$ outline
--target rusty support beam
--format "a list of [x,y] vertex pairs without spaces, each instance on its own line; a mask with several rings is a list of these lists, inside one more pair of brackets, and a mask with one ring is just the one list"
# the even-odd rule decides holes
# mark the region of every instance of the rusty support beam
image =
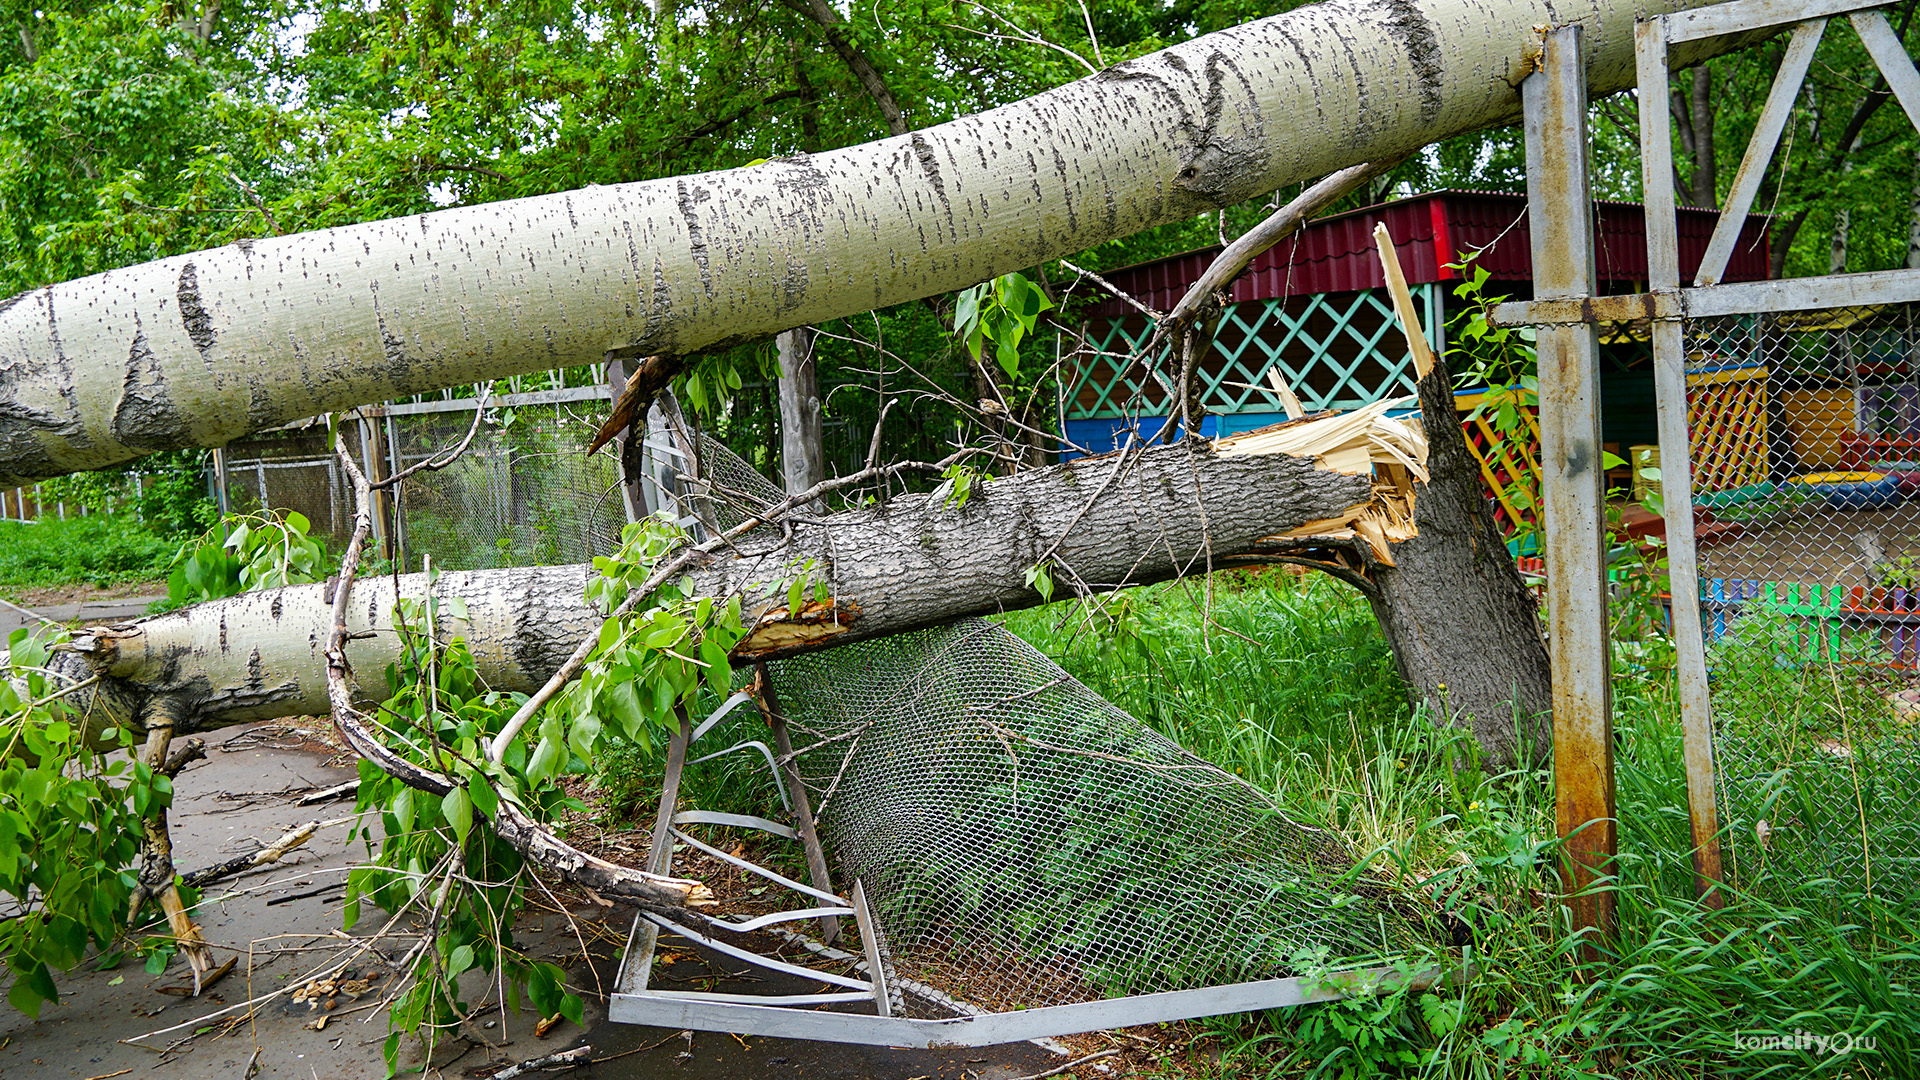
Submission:
[[[1718,887],[1722,879],[1710,701],[1699,598],[1697,550],[1691,491],[1691,445],[1688,429],[1683,322],[1655,321],[1651,334],[1655,365],[1658,440],[1660,448],[1672,612],[1696,892],[1707,905],[1718,908],[1725,901]],[[1644,89],[1639,96],[1646,231],[1648,240],[1649,288],[1676,291],[1680,285],[1676,200],[1673,183],[1671,121],[1664,96],[1668,81],[1666,23],[1651,19],[1636,27],[1637,76],[1642,87],[1661,87],[1659,100],[1649,100]]]
[[[1581,952],[1592,959],[1600,939],[1612,938],[1615,928],[1615,897],[1606,887],[1616,850],[1604,505],[1597,330],[1592,324],[1543,328],[1538,336],[1541,457],[1553,693],[1554,763],[1557,825],[1562,839],[1562,883],[1576,932],[1589,936]],[[1588,297],[1597,292],[1585,117],[1588,108],[1580,26],[1555,27],[1546,36],[1540,69],[1522,83],[1535,295],[1544,298]]]

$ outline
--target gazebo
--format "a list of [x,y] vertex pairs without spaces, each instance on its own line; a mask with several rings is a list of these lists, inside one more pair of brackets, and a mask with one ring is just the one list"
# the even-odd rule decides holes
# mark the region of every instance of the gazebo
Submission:
[[[1388,225],[1433,349],[1444,354],[1448,320],[1465,306],[1454,294],[1462,252],[1480,251],[1476,264],[1490,272],[1486,289],[1491,295],[1530,300],[1533,272],[1525,195],[1446,189],[1321,218],[1259,257],[1231,287],[1229,305],[1219,325],[1213,361],[1202,368],[1207,435],[1232,434],[1285,419],[1268,374],[1276,368],[1309,411],[1346,410],[1415,391],[1411,360],[1397,329],[1372,236],[1376,222]],[[1145,365],[1130,358],[1151,332],[1147,319],[1128,303],[1108,296],[1083,308],[1087,344],[1064,366],[1061,428],[1072,442],[1094,453],[1114,448],[1129,429],[1151,436],[1165,420],[1166,392]],[[1655,442],[1653,378],[1645,323],[1603,327],[1603,439],[1622,447]],[[1638,203],[1595,201],[1595,259],[1602,293],[1643,293],[1648,276],[1644,214]],[[1157,312],[1170,309],[1221,250],[1213,246],[1105,273],[1107,280]],[[1747,219],[1726,275],[1727,282],[1765,279],[1769,262],[1766,219]],[[1684,208],[1678,212],[1682,275],[1691,275],[1700,262],[1719,216],[1716,211]]]

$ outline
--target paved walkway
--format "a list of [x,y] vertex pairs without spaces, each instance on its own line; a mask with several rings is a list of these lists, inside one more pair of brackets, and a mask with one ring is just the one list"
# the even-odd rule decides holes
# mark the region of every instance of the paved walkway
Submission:
[[63,624],[80,625],[104,622],[129,621],[143,617],[152,602],[165,598],[161,596],[140,596],[52,605],[26,609],[8,602],[0,601],[0,645],[16,628],[36,622],[35,615]]

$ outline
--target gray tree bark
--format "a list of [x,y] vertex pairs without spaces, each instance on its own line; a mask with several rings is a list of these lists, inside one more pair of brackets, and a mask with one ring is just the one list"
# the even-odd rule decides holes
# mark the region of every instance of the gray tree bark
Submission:
[[[1337,529],[1372,504],[1372,480],[1285,454],[1216,454],[1206,443],[1190,442],[1126,455],[1107,455],[979,483],[963,506],[948,506],[944,498],[914,496],[792,527],[791,541],[777,527],[755,531],[693,573],[697,593],[719,598],[739,593],[754,632],[735,650],[741,661],[767,659],[1044,602],[1025,576],[1030,566],[1056,565],[1056,597],[1205,572],[1208,549],[1223,557],[1253,550],[1262,537],[1311,525]],[[96,729],[115,724],[139,728],[155,715],[170,718],[180,730],[328,710],[322,652],[332,620],[331,586],[312,585],[248,594],[80,635],[61,661],[73,675],[105,675],[80,703]],[[463,599],[469,616],[445,628],[468,639],[482,677],[496,690],[533,691],[602,620],[582,597],[593,568],[574,566],[442,573],[434,593]],[[350,598],[348,659],[365,699],[388,696],[382,673],[398,652],[390,616],[397,597],[422,598],[428,581],[418,574],[364,581]],[[802,566],[833,593],[831,602],[786,610],[787,585]]]
[[1911,193],[1909,232],[1909,249],[1904,263],[1907,268],[1920,269],[1920,143],[1914,149],[1914,175]]
[[826,479],[823,430],[823,408],[820,395],[814,351],[814,334],[809,326],[782,332],[777,339],[779,361],[781,369],[778,386],[779,399],[782,473],[785,490],[792,495],[807,491]]
[[684,355],[958,288],[1337,170],[1517,117],[1517,86],[1543,25],[1576,20],[1589,29],[1589,85],[1596,95],[1622,90],[1633,81],[1632,27],[1636,15],[1695,6],[1699,0],[1590,0],[1573,8],[1543,0],[1331,0],[1186,42],[1016,104],[870,144],[743,169],[603,187],[235,244],[149,263],[0,299],[0,486],[110,465],[161,449],[216,445],[274,424],[447,386],[599,359],[610,352]]
[[1416,489],[1415,518],[1419,535],[1392,547],[1394,566],[1373,566],[1370,602],[1415,704],[1423,704],[1437,723],[1470,729],[1486,760],[1496,768],[1545,762],[1551,752],[1551,670],[1538,619],[1539,603],[1526,588],[1488,508],[1479,470],[1457,419],[1445,362],[1436,358],[1435,367],[1418,383],[1429,448],[1429,481]]

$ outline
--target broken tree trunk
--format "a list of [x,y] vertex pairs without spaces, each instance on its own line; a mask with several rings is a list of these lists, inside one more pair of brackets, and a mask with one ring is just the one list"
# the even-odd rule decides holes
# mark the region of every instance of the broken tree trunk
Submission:
[[[160,260],[0,299],[0,486],[114,464],[166,448],[222,445],[250,431],[355,405],[625,353],[681,356],[955,289],[1335,171],[1518,117],[1518,84],[1539,47],[1538,27],[1571,21],[1586,26],[1590,93],[1624,90],[1634,78],[1634,18],[1695,5],[1703,0],[1597,0],[1574,6],[1539,0],[1390,0],[1343,2],[1312,4],[1138,58],[1024,101],[870,144],[722,172],[600,187],[260,240]],[[1739,42],[1676,49],[1675,67]]]
[[[1316,456],[1215,450],[1199,441],[1106,455],[976,484],[963,506],[921,494],[822,519],[751,532],[692,570],[697,593],[719,597],[741,592],[745,613],[758,627],[735,651],[742,660],[767,659],[1044,602],[1027,580],[1028,567],[1052,566],[1056,597],[1204,572],[1209,545],[1216,557],[1246,552],[1270,534],[1348,524],[1375,506],[1369,449],[1362,445],[1331,448]],[[203,727],[278,716],[327,712],[321,628],[330,625],[331,588],[313,585],[248,594],[77,636],[61,660],[80,676],[105,675],[77,704],[90,710],[90,725],[140,725],[146,715],[173,715]],[[467,637],[484,679],[496,689],[531,691],[543,682],[602,619],[582,598],[592,567],[573,566],[442,573],[435,594],[464,599],[468,618],[448,630]],[[422,597],[428,585],[424,574],[363,581],[348,613],[348,655],[362,700],[387,696],[382,674],[398,649],[390,618],[396,597]],[[795,569],[808,565],[834,598],[792,614],[783,606]]]
[[1367,594],[1413,700],[1446,726],[1468,726],[1489,764],[1501,768],[1545,762],[1551,749],[1551,671],[1538,619],[1539,603],[1526,588],[1489,510],[1479,468],[1457,420],[1447,367],[1437,357],[1434,368],[1418,382],[1429,447],[1429,480],[1415,489],[1416,536],[1391,546],[1392,564],[1369,567],[1373,587]]

